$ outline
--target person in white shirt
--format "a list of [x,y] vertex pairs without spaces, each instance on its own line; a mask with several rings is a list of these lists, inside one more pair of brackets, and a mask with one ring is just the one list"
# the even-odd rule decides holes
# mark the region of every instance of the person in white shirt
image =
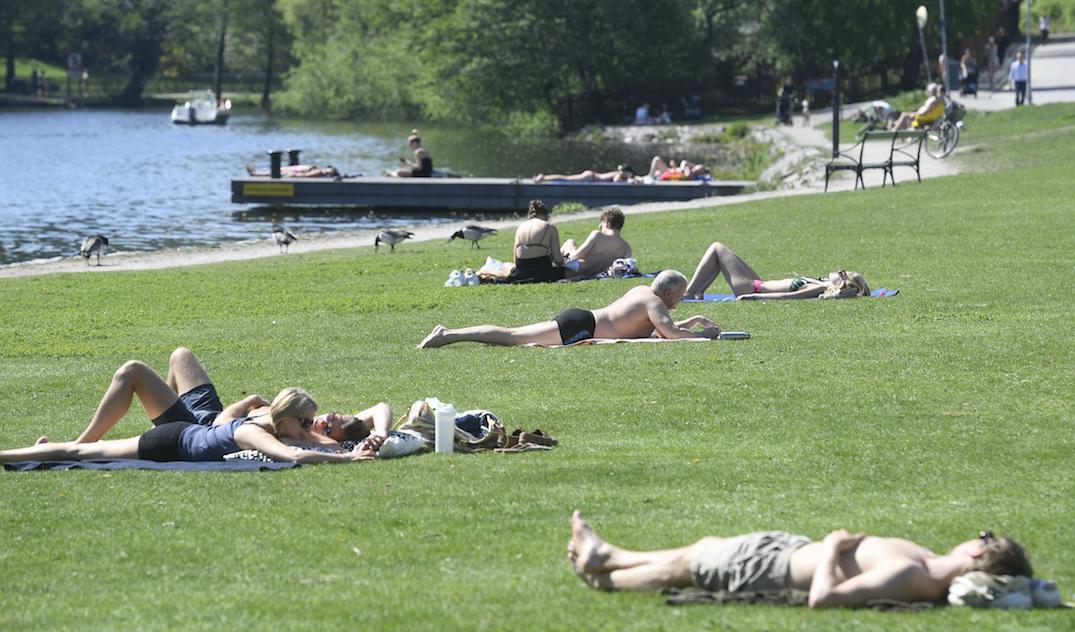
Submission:
[[1020,106],[1024,104],[1026,97],[1026,89],[1029,76],[1029,68],[1025,60],[1023,50],[1016,53],[1016,59],[1012,62],[1009,70],[1008,79],[1013,83],[1016,101],[1016,106]]

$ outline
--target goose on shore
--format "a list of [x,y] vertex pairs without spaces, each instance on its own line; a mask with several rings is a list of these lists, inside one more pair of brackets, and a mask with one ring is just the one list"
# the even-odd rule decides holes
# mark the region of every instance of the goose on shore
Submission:
[[468,240],[472,243],[472,248],[480,248],[479,241],[491,235],[496,234],[496,229],[489,228],[477,225],[467,225],[462,229],[455,232],[449,238],[449,242],[457,238]]
[[297,237],[292,233],[282,226],[278,225],[273,225],[272,235],[282,253],[286,253],[289,249],[289,245],[297,240]]
[[95,255],[97,265],[100,266],[100,256],[108,251],[109,239],[101,235],[86,236],[81,245],[79,254],[86,259],[86,264],[89,265],[89,260],[91,256]]
[[390,252],[394,252],[394,245],[414,236],[414,233],[408,231],[395,229],[385,229],[380,232],[375,239],[375,252],[378,251],[380,243],[387,243],[390,247]]

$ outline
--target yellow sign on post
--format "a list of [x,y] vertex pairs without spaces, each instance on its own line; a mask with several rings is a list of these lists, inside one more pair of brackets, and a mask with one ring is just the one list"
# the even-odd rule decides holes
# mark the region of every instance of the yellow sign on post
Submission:
[[243,183],[243,195],[247,197],[286,197],[290,198],[294,197],[294,185],[291,183],[275,183],[253,182]]

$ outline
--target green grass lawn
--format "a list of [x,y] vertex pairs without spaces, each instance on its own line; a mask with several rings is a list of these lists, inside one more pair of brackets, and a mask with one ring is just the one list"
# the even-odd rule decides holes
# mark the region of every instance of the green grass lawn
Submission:
[[[484,242],[480,255],[455,242],[405,243],[393,256],[366,248],[161,271],[0,279],[0,447],[25,446],[42,433],[68,440],[85,426],[115,367],[133,356],[163,369],[172,347],[187,345],[203,358],[227,403],[254,391],[270,397],[286,385],[306,386],[326,410],[358,408],[384,399],[399,410],[427,395],[497,412],[508,427],[542,427],[563,443],[548,453],[443,455],[255,474],[83,472],[0,473],[0,629],[557,629],[651,630],[656,629],[1061,629],[1073,621],[1065,612],[1012,613],[950,609],[911,614],[743,606],[670,608],[657,595],[605,594],[585,589],[564,561],[570,511],[578,507],[609,540],[635,549],[680,546],[703,536],[783,527],[818,538],[835,528],[908,536],[940,552],[988,527],[1025,543],[1040,575],[1057,580],[1068,600],[1075,589],[1075,552],[1072,548],[1075,354],[1072,294],[1066,284],[1074,272],[1075,107],[1045,105],[983,116],[967,126],[964,175],[883,189],[788,198],[701,210],[630,216],[625,231],[644,269],[674,267],[689,273],[710,241],[726,241],[764,275],[819,274],[843,266],[901,294],[889,299],[684,305],[678,315],[707,314],[726,328],[751,331],[751,341],[684,345],[627,345],[558,350],[457,346],[422,352],[412,348],[436,324],[521,324],[549,317],[567,306],[603,306],[638,281],[614,281],[542,286],[442,288],[449,270],[510,253],[510,230]],[[149,426],[137,410],[115,428],[112,437],[135,436]],[[593,221],[560,223],[563,236],[583,238]]]

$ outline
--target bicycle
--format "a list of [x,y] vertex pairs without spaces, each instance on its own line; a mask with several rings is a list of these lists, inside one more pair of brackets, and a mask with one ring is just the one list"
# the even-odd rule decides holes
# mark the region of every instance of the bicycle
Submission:
[[945,114],[926,129],[925,150],[929,156],[939,159],[945,158],[952,153],[959,141],[960,131],[964,126],[962,119],[965,113],[965,108],[956,101],[949,99],[946,104]]

